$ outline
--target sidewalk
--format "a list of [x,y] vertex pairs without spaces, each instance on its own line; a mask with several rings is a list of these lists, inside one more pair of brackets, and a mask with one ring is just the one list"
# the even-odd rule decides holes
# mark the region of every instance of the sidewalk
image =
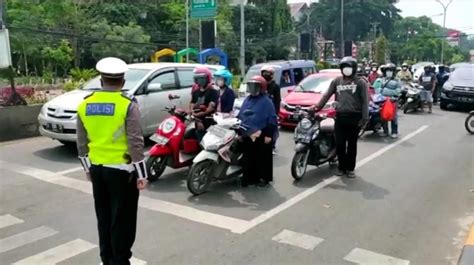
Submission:
[[471,228],[468,235],[461,253],[460,257],[458,261],[458,265],[470,265],[474,264],[474,224],[472,224]]

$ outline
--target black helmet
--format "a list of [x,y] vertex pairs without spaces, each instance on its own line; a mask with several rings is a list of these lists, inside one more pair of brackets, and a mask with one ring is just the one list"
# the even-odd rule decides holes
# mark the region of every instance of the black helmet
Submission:
[[446,66],[444,65],[439,65],[438,68],[439,73],[440,72],[444,72],[446,70]]
[[385,65],[384,69],[385,71],[390,70],[392,70],[394,73],[396,70],[396,65],[392,63],[389,63]]
[[360,77],[365,75],[365,69],[361,66],[359,65],[357,68],[357,73],[356,71],[357,76],[358,76]]
[[424,67],[424,71],[427,72],[431,72],[433,68],[431,65],[427,65],[425,66]]
[[356,74],[358,65],[357,60],[352,57],[344,57],[340,62],[339,69],[340,67],[340,71],[341,70],[346,67],[351,67],[353,70],[353,75],[355,75]]

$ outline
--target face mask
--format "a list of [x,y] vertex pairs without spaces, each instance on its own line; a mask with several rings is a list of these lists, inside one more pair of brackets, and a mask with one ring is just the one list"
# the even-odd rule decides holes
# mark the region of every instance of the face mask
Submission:
[[405,71],[407,70],[407,67],[405,67],[401,68]]
[[352,76],[353,72],[353,69],[350,67],[346,67],[342,69],[342,74],[345,76]]
[[387,71],[386,73],[386,77],[390,78],[393,77],[393,72],[391,71]]
[[377,68],[372,68],[372,71],[375,72],[377,71]]
[[273,79],[273,78],[272,74],[268,74],[266,73],[261,76],[263,76],[265,80],[269,81]]
[[219,88],[224,88],[225,82],[224,84],[224,80],[217,80],[216,82],[217,86],[221,87]]

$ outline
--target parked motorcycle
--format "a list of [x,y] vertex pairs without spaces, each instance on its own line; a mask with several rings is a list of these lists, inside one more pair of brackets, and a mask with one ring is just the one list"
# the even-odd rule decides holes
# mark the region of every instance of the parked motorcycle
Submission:
[[362,137],[365,133],[367,131],[373,131],[374,133],[378,133],[383,126],[383,123],[380,117],[380,110],[382,106],[386,99],[385,97],[380,94],[375,94],[371,96],[371,100],[372,99],[369,103],[369,116],[367,121],[361,128],[359,132],[359,137]]
[[299,111],[301,118],[295,130],[294,138],[295,142],[295,153],[292,160],[291,167],[291,171],[292,177],[296,180],[300,180],[304,177],[308,165],[318,166],[324,163],[328,162],[330,166],[335,166],[337,163],[336,148],[334,129],[334,119],[328,118],[324,115],[317,115],[312,111]]
[[423,107],[423,102],[421,98],[422,87],[419,86],[415,84],[412,84],[409,88],[406,95],[407,99],[406,102],[403,107],[403,113],[407,114],[409,110],[417,111],[418,109],[422,109]]
[[[167,118],[160,124],[155,133],[149,138],[156,143],[149,152],[149,156],[146,162],[149,174],[148,179],[151,182],[156,181],[163,173],[167,166],[177,169],[190,166],[194,157],[199,153],[200,149],[199,143],[196,137],[194,118],[185,111],[172,106],[173,107],[167,107],[163,110],[168,112],[171,116]],[[179,96],[169,95],[169,101],[179,99]]]
[[474,134],[474,111],[470,111],[469,115],[468,116],[465,121],[465,127],[467,131],[471,134]]
[[239,119],[232,117],[226,117],[221,113],[217,113],[212,117],[217,124],[209,127],[201,143],[203,150],[194,158],[193,163],[188,175],[187,182],[188,190],[194,195],[199,195],[207,191],[211,183],[239,176],[242,172],[242,168],[240,162],[242,154],[238,149],[238,142],[237,138],[239,130],[246,130]]

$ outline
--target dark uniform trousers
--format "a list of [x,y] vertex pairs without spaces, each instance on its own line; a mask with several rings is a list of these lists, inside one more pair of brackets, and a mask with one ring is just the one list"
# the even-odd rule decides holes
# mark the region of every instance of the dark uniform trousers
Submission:
[[354,171],[356,164],[357,148],[358,134],[360,129],[359,125],[358,125],[361,119],[361,113],[339,113],[336,115],[335,126],[336,150],[338,158],[339,164],[339,170],[344,171]]
[[139,192],[136,185],[136,177],[127,171],[100,166],[92,165],[90,172],[93,189],[95,208],[98,223],[100,254],[102,261],[104,265],[113,264],[130,264],[129,260],[132,256],[131,248],[135,240],[136,233],[137,213]]

